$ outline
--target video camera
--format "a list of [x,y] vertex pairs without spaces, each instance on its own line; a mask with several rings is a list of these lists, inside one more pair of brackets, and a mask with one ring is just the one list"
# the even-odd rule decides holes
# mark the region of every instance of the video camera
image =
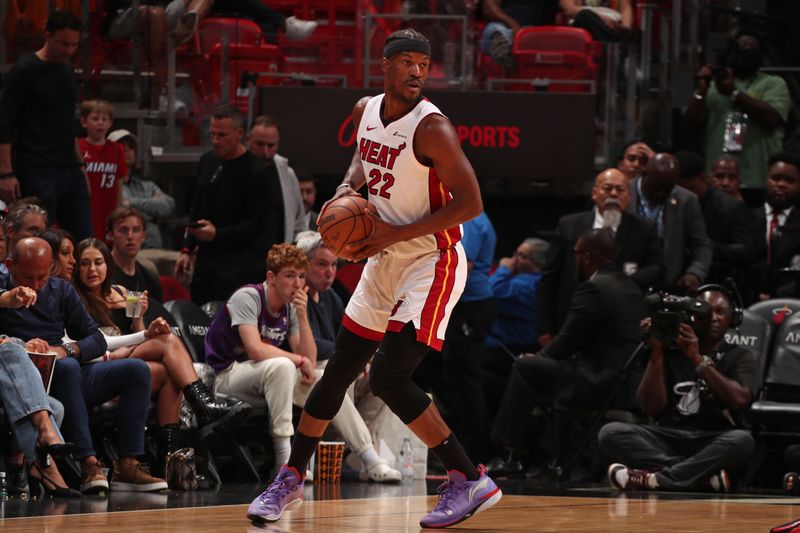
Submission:
[[689,325],[698,320],[708,320],[711,316],[711,305],[703,299],[698,297],[678,296],[663,292],[654,292],[645,296],[645,302],[651,321],[651,332],[663,342],[671,343],[677,340],[680,324],[684,323]]

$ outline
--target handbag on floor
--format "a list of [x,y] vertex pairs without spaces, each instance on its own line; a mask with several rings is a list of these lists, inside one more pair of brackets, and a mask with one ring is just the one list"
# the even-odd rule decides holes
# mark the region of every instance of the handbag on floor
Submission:
[[166,458],[165,478],[170,488],[176,490],[197,490],[198,484],[195,456],[195,450],[192,448],[182,448],[168,454]]

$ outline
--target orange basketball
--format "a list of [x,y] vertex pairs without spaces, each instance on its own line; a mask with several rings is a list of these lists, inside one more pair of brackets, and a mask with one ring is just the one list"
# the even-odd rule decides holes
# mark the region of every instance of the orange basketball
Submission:
[[334,254],[339,255],[343,247],[350,243],[362,240],[372,233],[373,226],[372,221],[363,213],[367,205],[367,201],[360,196],[348,195],[339,198],[329,203],[320,215],[319,231],[326,247],[330,249]]

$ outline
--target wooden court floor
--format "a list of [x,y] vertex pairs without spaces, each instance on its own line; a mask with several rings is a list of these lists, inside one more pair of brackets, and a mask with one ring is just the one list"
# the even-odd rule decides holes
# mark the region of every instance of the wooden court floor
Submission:
[[[511,496],[506,495],[498,505],[449,530],[528,532],[704,532],[768,532],[771,527],[800,516],[800,499],[703,499],[665,500],[654,495],[609,497]],[[363,533],[419,531],[418,520],[435,502],[433,495],[363,499],[309,501],[297,510],[288,513],[277,523],[256,527],[245,520],[246,505],[235,505],[12,518],[0,521],[0,531],[11,533],[57,533],[189,532],[215,533],[234,532],[254,533],[267,532],[321,533],[336,532]]]

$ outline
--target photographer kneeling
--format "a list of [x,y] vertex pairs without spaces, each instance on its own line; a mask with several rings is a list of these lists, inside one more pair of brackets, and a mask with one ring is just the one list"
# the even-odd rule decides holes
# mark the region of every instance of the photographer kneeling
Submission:
[[604,455],[613,462],[608,470],[609,483],[617,489],[682,490],[706,488],[719,492],[731,490],[727,470],[743,466],[753,454],[755,445],[750,433],[741,428],[741,415],[750,405],[758,376],[753,354],[745,348],[728,344],[723,340],[727,329],[740,325],[742,312],[728,290],[721,286],[707,285],[700,288],[698,301],[707,302],[711,310],[694,312],[693,327],[682,321],[678,327],[677,336],[664,333],[663,328],[652,326],[649,318],[641,322],[648,335],[649,360],[637,392],[637,399],[645,413],[656,420],[656,425],[638,425],[614,422],[604,426],[599,433],[600,448]]

